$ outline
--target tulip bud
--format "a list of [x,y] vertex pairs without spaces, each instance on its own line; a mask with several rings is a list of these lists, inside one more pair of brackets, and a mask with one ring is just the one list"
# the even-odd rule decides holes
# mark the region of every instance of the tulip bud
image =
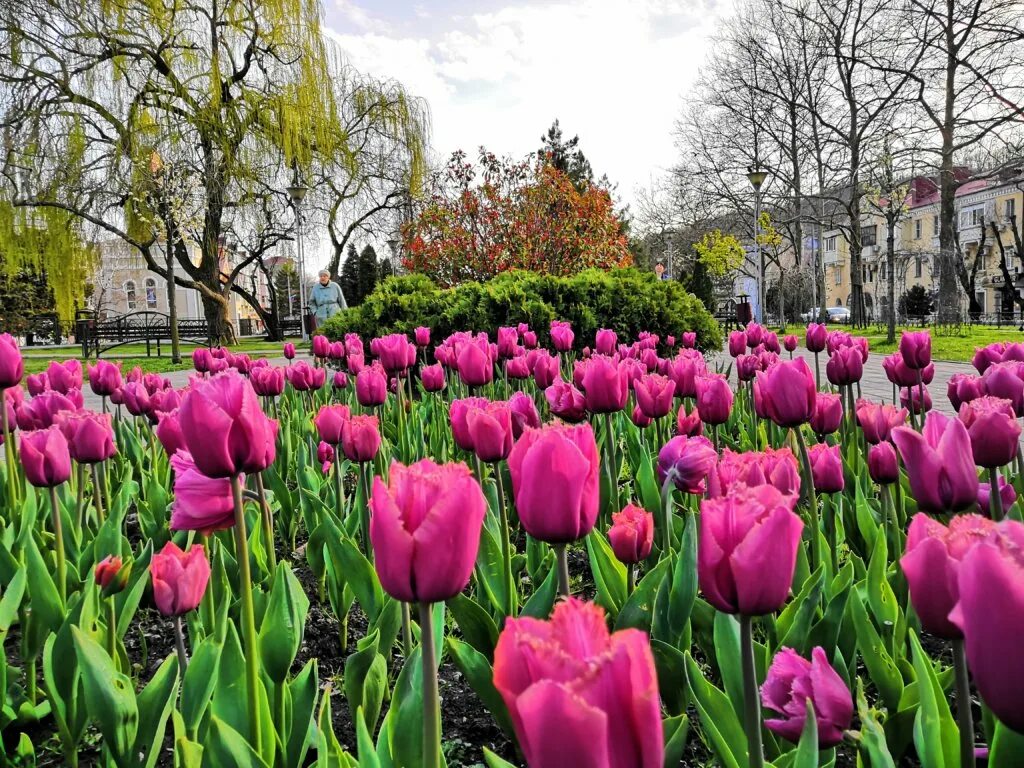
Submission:
[[193,545],[187,553],[183,551],[172,542],[167,542],[159,553],[154,553],[150,567],[154,600],[159,611],[166,616],[179,616],[197,608],[201,601],[210,577],[210,566],[203,545]]
[[702,494],[705,489],[705,479],[717,462],[717,453],[709,440],[703,436],[694,437],[676,436],[663,446],[658,455],[658,473],[659,483],[664,484],[670,476],[676,488],[687,493]]
[[899,344],[899,350],[905,364],[913,370],[923,369],[931,363],[931,337],[928,329],[916,332],[903,331]]
[[69,479],[71,471],[71,460],[68,443],[62,432],[55,425],[44,429],[22,432],[20,444],[20,457],[27,482],[36,487],[52,487],[60,485]]
[[764,372],[759,372],[757,376],[767,415],[776,424],[785,428],[797,427],[810,421],[816,407],[817,391],[813,375],[806,363],[801,357],[791,361],[780,361]]
[[989,396],[985,396],[961,405],[959,417],[967,428],[970,439],[975,464],[987,468],[999,467],[1009,463],[1018,455],[1021,432],[1021,425],[1017,422],[1011,401]]
[[598,330],[595,339],[595,351],[599,354],[609,356],[614,355],[618,342],[617,334],[612,330],[603,328]]
[[110,597],[123,591],[127,585],[131,570],[131,564],[124,565],[121,556],[108,555],[95,566],[94,573],[94,580],[101,589],[101,594],[105,597]]
[[830,445],[819,443],[808,447],[808,457],[811,465],[813,485],[818,493],[837,493],[842,491],[844,487],[844,479],[842,462],[839,445]]
[[113,364],[105,360],[98,360],[95,365],[88,365],[88,377],[91,389],[96,396],[107,397],[123,385],[120,364]]
[[728,347],[730,355],[735,358],[745,353],[747,346],[747,339],[745,331],[734,331],[729,333],[728,343]]
[[593,413],[613,413],[624,409],[628,396],[628,381],[626,368],[610,357],[595,355],[588,360],[583,377],[583,390],[585,395],[587,410]]
[[0,337],[0,391],[17,386],[21,381],[24,375],[24,364],[17,341],[8,333],[2,333]]
[[550,331],[553,347],[560,352],[566,352],[571,351],[574,340],[574,333],[569,323],[561,321],[552,321]]
[[330,353],[330,342],[325,335],[315,335],[312,340],[312,353],[314,357],[324,359],[328,357]]
[[645,429],[652,424],[652,419],[643,412],[639,406],[635,406],[629,416],[631,420],[639,429]]
[[515,392],[509,401],[512,419],[513,438],[518,439],[526,428],[540,428],[540,417],[532,397],[523,392]]
[[870,446],[868,452],[868,465],[869,475],[873,481],[881,485],[896,483],[899,479],[899,468],[896,453],[891,443],[886,441]]
[[288,342],[283,345],[283,354],[286,359],[290,360],[294,359],[296,352],[294,343]]
[[545,390],[544,394],[552,414],[569,423],[577,423],[586,419],[586,404],[584,394],[569,382],[559,379]]
[[863,376],[863,359],[859,350],[855,347],[841,347],[836,349],[829,359],[826,365],[826,374],[830,382],[836,386],[847,386],[860,381]]
[[627,564],[639,563],[647,558],[652,550],[654,533],[654,522],[653,515],[642,508],[630,503],[620,511],[612,514],[612,525],[608,532],[609,539],[613,553],[620,562]]
[[696,409],[702,422],[713,425],[724,424],[728,419],[733,406],[734,396],[728,382],[723,376],[715,374],[698,376],[695,383],[696,387]]
[[931,410],[933,405],[930,393],[928,389],[916,386],[901,390],[900,395],[901,406],[915,415],[919,415],[927,412]]
[[376,366],[367,366],[356,374],[355,386],[357,401],[364,407],[373,407],[381,405],[386,401],[388,392],[388,384],[387,377],[382,369]]
[[828,336],[828,330],[825,325],[816,323],[810,323],[807,327],[805,337],[806,346],[809,351],[815,353],[819,353],[825,350]]
[[818,392],[816,396],[815,410],[810,421],[810,426],[818,437],[822,438],[837,431],[841,425],[843,413],[842,399],[839,394],[823,392]]
[[896,409],[892,404],[876,404],[864,399],[856,401],[856,417],[867,442],[873,445],[889,440],[892,430],[897,427],[905,424],[908,413],[905,408]]
[[321,440],[333,445],[338,445],[342,440],[342,432],[344,424],[351,416],[350,407],[343,405],[323,405],[314,419],[314,424]]
[[353,462],[362,463],[372,461],[377,455],[381,442],[378,418],[374,415],[354,415],[344,420],[341,431],[341,446],[346,458]]
[[415,342],[417,346],[424,347],[429,346],[431,339],[431,330],[429,327],[421,326],[416,328],[414,332]]
[[682,403],[678,410],[676,422],[677,430],[677,434],[689,437],[697,436],[703,434],[703,423],[696,408],[687,414],[685,407]]
[[[1006,512],[1017,500],[1017,495],[1015,487],[1004,478],[1000,476],[998,480],[1001,504],[1002,509]],[[977,500],[979,512],[988,517],[992,516],[990,504],[991,484],[982,482],[979,484]]]
[[91,411],[62,412],[58,418],[58,425],[67,439],[71,458],[83,464],[91,464],[101,462],[112,457],[116,452],[112,424],[112,417],[108,414],[98,414]]
[[540,350],[533,358],[533,376],[538,388],[543,390],[548,388],[560,375],[560,358],[556,355],[552,355],[546,350]]
[[786,336],[783,341],[783,346],[787,351],[792,352],[796,350],[800,341],[796,335],[791,334]]
[[850,692],[843,680],[830,664],[824,649],[819,646],[812,649],[810,662],[790,648],[784,647],[774,657],[761,690],[761,700],[764,707],[779,714],[779,718],[765,718],[765,727],[792,743],[800,743],[807,714],[806,702],[811,700],[816,721],[819,749],[829,749],[843,742],[845,731],[851,727],[853,712],[853,700]]
[[970,445],[970,438],[963,423],[933,410],[927,416],[923,430],[919,433],[908,427],[903,426],[893,429],[891,437],[900,453],[908,475],[912,494],[921,510],[940,514],[961,511],[973,505],[976,501],[978,480]]

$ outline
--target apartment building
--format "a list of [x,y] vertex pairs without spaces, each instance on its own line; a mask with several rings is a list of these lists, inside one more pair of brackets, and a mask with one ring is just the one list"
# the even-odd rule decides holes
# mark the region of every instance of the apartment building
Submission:
[[[983,315],[1013,311],[1012,292],[1024,295],[1024,271],[1017,256],[1013,227],[1021,229],[1024,204],[1024,173],[1018,171],[999,178],[972,180],[963,184],[956,192],[957,233],[959,249],[969,273],[978,258],[974,294]],[[936,255],[939,250],[939,191],[934,178],[916,177],[909,182],[908,202],[894,229],[896,301],[911,287],[919,285],[929,290],[937,289]],[[869,317],[885,317],[888,307],[887,241],[888,227],[885,217],[875,210],[862,214],[860,226],[865,307]],[[849,306],[851,289],[849,247],[846,230],[838,228],[824,231],[822,237],[822,258],[828,306]],[[1007,287],[1000,267],[1000,251],[1003,250],[1013,283]],[[970,305],[966,296],[962,295],[962,310],[966,317]]]

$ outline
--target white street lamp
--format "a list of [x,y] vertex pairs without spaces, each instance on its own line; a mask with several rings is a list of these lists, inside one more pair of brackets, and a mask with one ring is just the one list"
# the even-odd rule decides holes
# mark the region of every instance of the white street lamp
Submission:
[[764,260],[759,239],[760,233],[760,219],[761,189],[769,174],[756,165],[748,168],[747,177],[754,190],[755,200],[754,229],[754,241],[758,269],[756,319],[757,323],[763,323],[765,315],[764,311],[765,293],[764,283],[765,277]]

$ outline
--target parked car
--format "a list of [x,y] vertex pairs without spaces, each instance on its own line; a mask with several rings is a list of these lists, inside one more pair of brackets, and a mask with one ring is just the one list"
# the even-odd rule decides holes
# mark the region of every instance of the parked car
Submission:
[[829,320],[829,322],[843,324],[849,323],[851,319],[851,313],[848,308],[839,306],[831,307],[826,310]]
[[804,323],[809,322],[816,321],[819,316],[821,311],[819,307],[814,308],[810,309],[805,312],[801,313],[800,318]]

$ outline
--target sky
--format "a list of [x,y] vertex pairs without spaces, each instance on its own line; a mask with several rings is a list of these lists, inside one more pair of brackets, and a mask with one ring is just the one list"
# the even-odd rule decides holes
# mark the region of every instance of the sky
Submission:
[[428,100],[431,115],[432,147],[437,160],[442,161],[454,150],[463,149],[473,155],[481,144],[500,155],[520,157],[540,147],[540,138],[557,117],[567,138],[576,135],[597,176],[607,173],[623,202],[634,202],[638,189],[650,186],[674,162],[673,125],[681,110],[683,96],[695,79],[717,26],[731,6],[730,0],[381,0],[324,0],[326,28],[351,63],[365,73],[399,79],[411,92]]

